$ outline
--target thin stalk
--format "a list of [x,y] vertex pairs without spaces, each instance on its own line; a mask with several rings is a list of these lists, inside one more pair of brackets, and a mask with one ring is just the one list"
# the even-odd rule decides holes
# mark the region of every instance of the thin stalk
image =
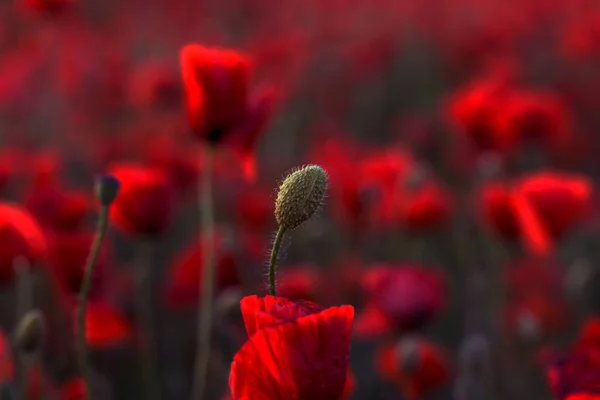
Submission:
[[85,313],[92,284],[92,280],[94,269],[108,225],[109,207],[102,206],[99,214],[95,236],[84,270],[84,276],[79,295],[79,302],[77,312],[77,349],[79,366],[81,373],[86,385],[86,396],[87,400],[92,400],[93,396],[92,379],[91,369],[89,363],[88,349],[86,344],[85,331]]
[[157,355],[154,318],[152,307],[151,272],[152,268],[152,243],[146,242],[141,242],[138,246],[138,251],[137,258],[134,267],[135,280],[136,284],[135,309],[137,321],[139,325],[141,334],[140,347],[138,350],[142,372],[142,377],[146,400],[159,400],[161,390],[157,362]]
[[214,237],[214,207],[212,195],[214,158],[213,148],[208,148],[206,152],[199,184],[199,201],[200,223],[201,228],[200,243],[203,259],[203,267],[199,282],[200,292],[198,310],[197,345],[192,396],[192,400],[203,399],[207,380],[208,368],[210,358],[211,330],[215,270]]
[[276,265],[281,242],[284,236],[286,229],[281,225],[278,230],[272,247],[270,260],[269,267],[269,292],[271,296],[276,296],[276,281],[275,277],[276,269]]
[[[21,319],[33,305],[33,296],[32,279],[28,261],[22,257],[18,257],[13,260],[13,268],[17,276],[16,311],[16,323],[18,324]],[[16,377],[18,398],[22,399],[26,399],[28,364],[26,355],[19,351],[15,351],[15,363],[17,367],[17,372]]]

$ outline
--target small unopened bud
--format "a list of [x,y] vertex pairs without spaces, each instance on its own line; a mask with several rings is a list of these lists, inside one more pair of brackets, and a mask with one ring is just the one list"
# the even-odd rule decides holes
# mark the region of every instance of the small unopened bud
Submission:
[[15,338],[16,344],[20,350],[26,353],[32,353],[38,351],[42,346],[45,334],[45,327],[43,314],[38,310],[30,310],[20,320],[15,330]]
[[97,179],[95,189],[97,197],[101,205],[107,207],[111,205],[116,198],[118,194],[120,188],[120,184],[119,180],[115,177],[111,175],[103,175]]
[[325,171],[321,167],[314,165],[310,165],[297,170],[289,175],[280,186],[275,207],[275,218],[282,229],[294,229],[312,217],[320,207],[326,192],[327,186],[327,176]]

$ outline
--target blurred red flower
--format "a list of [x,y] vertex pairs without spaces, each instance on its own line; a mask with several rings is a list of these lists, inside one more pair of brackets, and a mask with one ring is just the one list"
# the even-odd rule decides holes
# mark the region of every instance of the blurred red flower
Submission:
[[166,228],[170,217],[172,197],[171,186],[165,174],[160,170],[142,165],[121,163],[113,165],[108,172],[119,180],[121,184],[119,193],[111,208],[110,219],[117,227],[126,233],[135,236],[159,236]]
[[40,227],[36,221],[28,212],[16,205],[0,202],[0,284],[8,284],[13,280],[15,273],[13,265],[15,260],[20,257],[26,258],[29,263],[34,264],[47,258],[47,243],[46,238]]
[[[85,337],[88,346],[93,349],[99,349],[118,345],[131,338],[132,329],[129,323],[118,309],[105,300],[101,299],[97,299],[88,302],[85,314]],[[77,332],[77,323],[76,318],[73,318],[74,328],[74,332]],[[74,310],[73,316],[76,315]]]
[[231,367],[230,386],[233,398],[237,400],[261,399],[336,400],[343,398],[348,372],[351,327],[354,313],[352,306],[343,306],[324,309],[317,304],[309,302],[294,302],[281,298],[269,296],[262,298],[255,296],[247,296],[240,303],[247,331],[250,338],[235,356]]
[[[176,308],[196,307],[200,289],[199,279],[204,265],[203,260],[203,250],[200,246],[200,238],[190,242],[190,244],[174,262],[169,272],[164,293],[164,299],[169,306]],[[240,284],[240,279],[238,271],[239,266],[236,261],[235,256],[232,252],[226,245],[224,235],[218,232],[214,239],[214,244],[216,255],[216,289],[219,291]],[[204,238],[201,240],[209,240]]]
[[[49,240],[49,263],[61,289],[67,294],[75,295],[79,293],[80,287],[83,280],[84,268],[95,236],[95,232],[82,231],[78,232],[65,233],[52,236]],[[92,297],[101,292],[104,288],[104,280],[106,272],[112,257],[112,253],[109,242],[104,241],[101,248],[94,270],[92,278]]]
[[440,273],[426,268],[422,268],[406,266],[393,266],[383,265],[370,268],[363,277],[364,289],[366,297],[366,303],[365,308],[357,320],[355,329],[358,336],[368,337],[394,331],[412,331],[420,328],[427,324],[437,316],[444,306],[445,290],[445,279]]
[[405,337],[393,344],[387,344],[380,347],[375,357],[376,367],[382,378],[396,385],[405,397],[410,400],[417,400],[446,383],[450,376],[449,366],[445,356],[434,344],[425,339],[412,337]]
[[234,128],[240,123],[244,116],[248,94],[249,79],[251,71],[250,61],[246,56],[233,50],[209,48],[196,44],[188,44],[181,49],[180,56],[181,69],[185,93],[186,105],[190,124],[194,133],[198,138],[213,143],[220,142]]

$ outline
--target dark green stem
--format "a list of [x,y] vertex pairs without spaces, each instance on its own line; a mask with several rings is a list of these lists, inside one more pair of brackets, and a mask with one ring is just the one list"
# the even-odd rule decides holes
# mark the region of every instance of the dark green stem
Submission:
[[92,377],[87,348],[85,334],[85,314],[87,303],[91,288],[94,269],[107,228],[108,224],[109,208],[103,205],[100,210],[95,237],[87,260],[85,265],[83,281],[80,289],[77,313],[77,347],[79,366],[81,373],[86,385],[86,396],[87,400],[91,400],[93,397]]
[[144,241],[139,243],[137,258],[134,266],[134,270],[136,284],[135,309],[137,321],[140,327],[140,331],[142,335],[138,351],[145,394],[145,399],[150,400],[159,400],[161,391],[157,362],[157,351],[156,346],[154,318],[152,307],[151,272],[152,270],[152,243]]
[[203,266],[199,282],[200,294],[199,298],[198,311],[197,343],[192,400],[198,400],[203,398],[206,386],[211,345],[211,329],[213,301],[215,266],[214,231],[214,207],[212,195],[214,157],[213,148],[208,148],[205,155],[199,188],[199,206],[201,231],[200,244],[202,250]]
[[272,247],[270,260],[269,267],[269,292],[271,296],[276,296],[276,280],[275,276],[277,260],[280,246],[286,230],[283,226],[280,226],[278,230]]

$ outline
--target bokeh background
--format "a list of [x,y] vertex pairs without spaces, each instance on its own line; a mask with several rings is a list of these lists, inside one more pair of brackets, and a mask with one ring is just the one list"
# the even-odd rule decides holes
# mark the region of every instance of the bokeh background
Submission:
[[[151,240],[127,235],[111,227],[94,288],[93,327],[88,327],[94,368],[106,399],[143,399],[137,348],[144,331],[136,319],[136,265],[143,264],[151,284],[154,333],[163,399],[188,399],[194,354],[199,271],[197,187],[205,144],[193,134],[186,116],[178,52],[187,43],[235,49],[253,59],[252,91],[273,87],[276,104],[256,145],[257,179],[246,179],[237,153],[222,149],[216,155],[214,194],[218,227],[218,274],[208,399],[219,399],[228,394],[229,364],[246,339],[237,305],[245,294],[265,294],[268,253],[276,226],[273,211],[277,185],[296,166],[316,162],[328,171],[330,182],[329,195],[319,215],[286,237],[279,263],[280,291],[288,297],[309,299],[325,305],[351,304],[357,307],[351,361],[356,386],[352,399],[552,399],[546,376],[557,357],[568,352],[584,323],[594,324],[593,316],[598,310],[598,206],[594,189],[599,172],[600,90],[600,2],[581,0],[285,0],[0,0],[0,190],[3,204],[16,203],[36,218],[48,243],[48,255],[31,263],[32,300],[48,319],[42,362],[33,362],[25,379],[34,391],[49,391],[51,398],[65,398],[64,386],[79,376],[73,348],[71,317],[97,215],[93,192],[94,178],[122,162],[160,170],[168,179],[173,199],[164,232]],[[0,255],[2,282],[0,321],[8,339],[22,311],[23,282],[11,272],[18,260]],[[392,367],[382,365],[380,354],[386,346],[398,347]],[[442,289],[414,277],[424,270],[443,281]],[[12,243],[0,235],[0,254]],[[566,399],[568,389],[555,389],[554,397]],[[583,369],[600,374],[600,362]],[[163,209],[145,205],[149,217]],[[600,386],[592,382],[581,391]]]

